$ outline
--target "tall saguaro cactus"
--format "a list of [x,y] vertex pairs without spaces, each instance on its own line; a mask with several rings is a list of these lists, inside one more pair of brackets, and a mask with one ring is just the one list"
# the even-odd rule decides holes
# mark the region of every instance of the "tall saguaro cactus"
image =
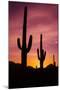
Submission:
[[20,40],[18,37],[17,42],[18,47],[21,51],[22,64],[24,66],[28,65],[27,64],[27,54],[30,50],[32,45],[32,35],[30,35],[28,46],[27,48],[26,42],[26,38],[27,28],[26,30],[27,22],[27,7],[25,7],[24,10],[24,17],[23,26],[23,30],[22,41],[22,45],[21,47]]
[[45,59],[46,54],[46,50],[45,52],[42,45],[42,33],[40,36],[40,55],[39,53],[39,49],[37,49],[37,52],[38,58],[40,61],[40,68],[43,69],[43,63]]

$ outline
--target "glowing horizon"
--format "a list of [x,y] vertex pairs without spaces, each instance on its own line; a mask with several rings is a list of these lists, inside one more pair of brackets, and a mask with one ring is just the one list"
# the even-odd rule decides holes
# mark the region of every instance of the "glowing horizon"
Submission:
[[45,67],[50,64],[53,64],[53,59],[52,57],[54,53],[55,57],[56,65],[58,65],[58,5],[56,4],[40,4],[26,3],[9,2],[9,60],[14,62],[17,63],[21,63],[21,50],[18,48],[17,43],[17,38],[19,37],[21,41],[21,46],[22,44],[22,39],[23,23],[24,7],[25,6],[27,6],[27,42],[26,42],[28,46],[28,43],[30,35],[32,35],[33,39],[32,42],[32,46],[30,51],[27,55],[27,66],[31,66],[35,68],[40,66],[39,63],[39,61],[37,55],[37,48],[40,48],[40,35],[42,32],[43,38],[43,49],[46,50],[47,54],[44,62],[44,67]]

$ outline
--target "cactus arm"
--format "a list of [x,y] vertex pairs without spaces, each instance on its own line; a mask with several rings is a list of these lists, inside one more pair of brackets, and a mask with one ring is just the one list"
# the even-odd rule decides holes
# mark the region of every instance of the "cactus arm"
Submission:
[[17,44],[19,49],[22,49],[20,42],[20,41],[19,37],[17,40]]
[[43,62],[46,56],[46,51],[43,50]]
[[45,57],[46,55],[46,50],[44,53]]
[[29,47],[26,49],[28,53],[30,51],[32,44],[32,35],[30,35],[28,46]]
[[40,61],[39,53],[39,49],[37,49],[38,60],[39,59]]
[[46,56],[46,51],[43,50],[43,56]]
[[44,60],[46,56],[46,51],[44,51]]

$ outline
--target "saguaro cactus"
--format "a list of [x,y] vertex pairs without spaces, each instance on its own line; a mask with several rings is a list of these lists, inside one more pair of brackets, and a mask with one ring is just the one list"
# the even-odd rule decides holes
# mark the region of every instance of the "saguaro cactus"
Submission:
[[54,53],[53,56],[53,65],[56,66],[55,57]]
[[45,59],[46,53],[47,52],[43,50],[42,41],[42,33],[40,36],[40,55],[39,53],[39,49],[37,49],[37,52],[38,58],[40,61],[40,68],[43,69],[43,63]]
[[28,46],[27,48],[26,42],[26,38],[27,28],[26,30],[27,22],[27,7],[25,7],[24,10],[24,18],[23,25],[23,29],[22,42],[22,47],[20,43],[20,39],[18,37],[17,42],[18,47],[21,51],[22,64],[24,66],[26,66],[27,62],[27,54],[30,50],[32,45],[32,35],[30,35]]

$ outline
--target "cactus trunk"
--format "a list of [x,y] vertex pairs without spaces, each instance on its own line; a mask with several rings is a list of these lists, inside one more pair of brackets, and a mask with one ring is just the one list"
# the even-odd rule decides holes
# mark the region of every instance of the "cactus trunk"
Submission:
[[27,62],[27,58],[26,45],[26,35],[27,31],[26,27],[27,23],[27,7],[25,7],[24,14],[24,19],[23,24],[23,28],[22,41],[22,51],[21,55],[22,59],[22,65],[26,66]]
[[27,22],[27,7],[25,7],[24,12],[24,18],[23,25],[23,29],[22,42],[22,48],[20,44],[20,39],[18,37],[17,42],[18,48],[21,49],[21,55],[22,65],[26,67],[27,65],[27,54],[30,50],[32,45],[32,35],[30,35],[28,46],[28,49],[26,43],[26,38],[27,28],[26,30]]
[[40,61],[40,67],[42,70],[43,66],[43,62]]
[[23,66],[26,66],[27,64],[27,53],[26,52],[22,50],[21,55],[22,62],[21,62]]

